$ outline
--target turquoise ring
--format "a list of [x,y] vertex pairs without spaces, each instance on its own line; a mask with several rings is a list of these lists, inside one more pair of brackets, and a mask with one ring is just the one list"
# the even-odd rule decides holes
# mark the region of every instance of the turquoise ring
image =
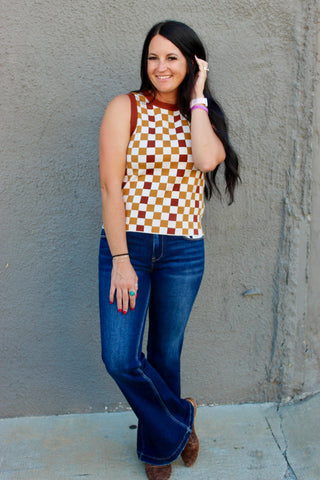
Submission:
[[135,296],[135,292],[136,291],[132,290],[129,292],[130,296]]

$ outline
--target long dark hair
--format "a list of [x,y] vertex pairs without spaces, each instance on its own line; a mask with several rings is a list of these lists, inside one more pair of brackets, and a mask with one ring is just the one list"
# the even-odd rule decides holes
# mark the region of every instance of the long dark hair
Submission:
[[[191,96],[195,80],[195,76],[198,71],[198,66],[195,60],[195,55],[201,59],[206,60],[206,53],[203,45],[197,34],[188,26],[183,23],[176,21],[164,21],[153,26],[147,35],[144,43],[141,60],[141,81],[140,92],[150,92],[156,97],[156,90],[149,78],[147,71],[149,45],[153,37],[158,34],[166,38],[174,44],[182,53],[186,59],[187,63],[187,73],[179,88],[178,95],[178,107],[181,113],[190,121],[191,119],[190,104]],[[240,180],[239,169],[239,159],[229,140],[227,123],[225,115],[217,101],[213,98],[206,80],[204,90],[204,94],[208,101],[209,117],[215,132],[222,142],[226,153],[224,174],[226,185],[226,191],[229,197],[229,204],[233,203],[234,199],[234,191],[237,184]],[[214,192],[221,196],[219,188],[216,182],[216,175],[220,164],[212,171],[205,174],[205,196],[209,200]]]

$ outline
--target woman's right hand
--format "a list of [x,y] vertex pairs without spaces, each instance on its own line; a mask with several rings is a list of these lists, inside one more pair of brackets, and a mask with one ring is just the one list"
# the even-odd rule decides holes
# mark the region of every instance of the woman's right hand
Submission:
[[[135,308],[138,285],[138,278],[135,271],[132,266],[129,256],[127,257],[117,257],[113,259],[113,266],[111,274],[110,303],[113,303],[116,295],[117,307],[119,312],[127,313],[129,306],[132,311]],[[135,295],[129,295],[133,291]]]

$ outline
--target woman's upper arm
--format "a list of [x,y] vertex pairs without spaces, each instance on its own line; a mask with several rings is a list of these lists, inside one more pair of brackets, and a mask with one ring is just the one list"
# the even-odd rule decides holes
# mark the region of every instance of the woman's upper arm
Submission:
[[99,151],[99,163],[101,184],[102,188],[121,185],[125,171],[127,149],[130,138],[130,123],[131,111],[130,98],[126,95],[121,95],[114,98],[109,104],[105,112],[100,129]]

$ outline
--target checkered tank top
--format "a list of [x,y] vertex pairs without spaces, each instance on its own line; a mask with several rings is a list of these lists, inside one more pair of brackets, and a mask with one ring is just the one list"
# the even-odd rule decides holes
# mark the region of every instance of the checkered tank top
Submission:
[[139,93],[129,93],[131,104],[131,135],[127,153],[127,159],[125,175],[123,182],[123,195],[126,212],[126,230],[147,233],[199,237],[203,235],[201,224],[204,208],[203,194],[204,190],[204,174],[194,166],[192,158],[190,124],[187,119],[183,117],[176,105],[166,104],[145,96]]

